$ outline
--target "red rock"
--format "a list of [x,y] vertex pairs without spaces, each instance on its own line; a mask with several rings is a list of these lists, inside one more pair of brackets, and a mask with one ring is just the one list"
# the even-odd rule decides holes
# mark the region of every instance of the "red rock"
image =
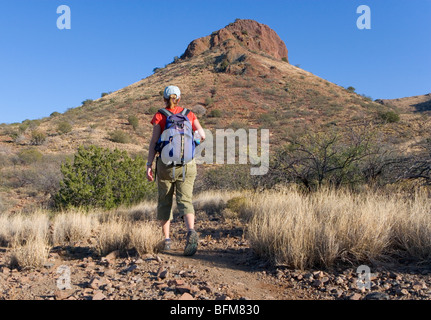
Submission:
[[70,297],[72,294],[71,290],[57,290],[54,292],[54,296],[56,300],[64,300]]
[[92,298],[92,300],[105,300],[106,298],[106,296],[100,291],[96,291]]
[[362,296],[360,295],[362,294],[355,293],[353,294],[350,296],[349,295],[349,300],[360,300]]
[[284,58],[288,60],[288,51],[285,44],[280,38],[275,31],[269,27],[254,20],[242,19],[237,19],[236,21],[208,36],[194,40],[189,45],[182,58],[190,58],[198,55],[208,50],[218,50],[228,54],[227,58],[231,63],[246,52],[253,51],[262,52],[280,60]]
[[179,300],[195,300],[191,294],[187,293],[183,293],[178,299]]
[[191,289],[190,286],[186,285],[181,285],[183,286],[177,286],[176,289],[179,293],[190,293]]

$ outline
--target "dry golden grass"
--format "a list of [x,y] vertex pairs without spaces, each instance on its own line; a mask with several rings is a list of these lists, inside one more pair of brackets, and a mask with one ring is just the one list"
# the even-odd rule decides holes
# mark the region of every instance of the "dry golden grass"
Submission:
[[32,241],[35,239],[43,239],[48,242],[49,217],[44,211],[38,211],[29,215],[18,214],[14,215],[8,215],[6,214],[0,215],[0,240],[3,245],[14,247],[20,246]]
[[0,241],[3,245],[7,245],[10,249],[10,265],[14,267],[28,268],[29,267],[39,267],[46,262],[50,248],[49,241],[49,217],[44,211],[38,211],[30,215],[24,215],[20,214],[14,215],[0,215]]
[[428,260],[431,256],[431,217],[430,213],[431,205],[429,199],[424,195],[417,194],[415,198],[407,200],[395,195],[382,196],[370,193],[354,194],[344,191],[323,190],[310,195],[304,195],[293,189],[276,192],[267,192],[252,198],[247,205],[252,215],[247,234],[253,248],[259,254],[278,264],[283,264],[302,269],[315,266],[331,266],[338,260],[354,262],[384,259],[399,254],[407,253],[415,258]]
[[97,239],[97,249],[100,255],[105,255],[113,251],[126,251],[124,250],[135,248],[139,255],[158,252],[160,249],[160,244],[162,240],[162,234],[159,226],[150,221],[132,222],[123,218],[117,218],[100,224],[99,233]]
[[[310,194],[304,194],[293,188],[286,188],[259,193],[247,192],[207,191],[195,197],[194,204],[197,212],[224,215],[224,211],[229,209],[233,218],[241,218],[246,226],[246,236],[255,252],[275,263],[301,269],[323,266],[330,267],[339,261],[354,263],[381,260],[404,256],[424,261],[431,259],[431,202],[427,194],[418,192],[413,197],[407,198],[396,193],[376,194],[369,192],[353,193],[341,190],[336,191],[327,189]],[[123,251],[134,248],[140,255],[158,252],[162,241],[162,234],[154,219],[155,203],[144,203],[131,208],[124,208],[110,212],[97,212],[87,213],[77,210],[58,214],[50,221],[48,212],[39,211],[30,215],[0,215],[0,239],[1,245],[10,247],[11,264],[23,267],[33,267],[42,265],[47,257],[50,244],[73,244],[87,239],[92,236],[96,236],[98,242],[94,245],[100,256],[116,250]],[[50,223],[52,227],[52,239],[48,239]]]
[[47,261],[50,247],[46,239],[39,238],[35,238],[23,245],[13,246],[10,253],[10,266],[15,267],[27,268],[36,267],[34,268],[41,267]]
[[54,245],[74,244],[77,242],[82,241],[87,239],[91,236],[92,232],[99,225],[98,217],[94,214],[82,212],[78,210],[78,211],[65,212],[55,216],[53,223],[53,237],[52,241]]
[[105,255],[113,251],[123,251],[127,249],[129,245],[129,236],[130,224],[127,220],[121,219],[113,219],[109,221],[101,224],[99,233],[97,239],[97,249],[100,255]]
[[136,249],[139,255],[155,253],[162,250],[163,239],[161,231],[159,226],[153,223],[145,222],[141,222],[133,225],[129,232],[129,236],[130,246]]

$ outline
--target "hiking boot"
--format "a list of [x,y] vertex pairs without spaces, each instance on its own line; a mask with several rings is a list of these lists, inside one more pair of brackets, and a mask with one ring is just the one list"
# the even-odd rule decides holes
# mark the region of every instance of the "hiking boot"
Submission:
[[164,244],[164,251],[169,251],[171,250],[171,246],[172,242],[171,239],[165,239]]
[[192,256],[196,253],[198,245],[198,240],[199,240],[197,232],[194,230],[192,230],[188,232],[186,240],[186,245],[184,251],[184,255],[187,256]]

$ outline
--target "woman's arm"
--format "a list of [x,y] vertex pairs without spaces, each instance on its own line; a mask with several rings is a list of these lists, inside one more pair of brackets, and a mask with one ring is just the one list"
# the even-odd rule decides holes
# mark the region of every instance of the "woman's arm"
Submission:
[[194,125],[197,130],[199,133],[201,137],[201,141],[203,142],[205,140],[206,136],[205,137],[205,132],[202,127],[197,118],[194,122]]
[[156,124],[153,127],[153,131],[151,140],[150,141],[148,154],[147,163],[147,178],[150,182],[154,180],[152,168],[152,164],[150,167],[148,164],[153,163],[155,156],[156,150],[155,152],[155,147],[161,134],[161,129],[160,125]]

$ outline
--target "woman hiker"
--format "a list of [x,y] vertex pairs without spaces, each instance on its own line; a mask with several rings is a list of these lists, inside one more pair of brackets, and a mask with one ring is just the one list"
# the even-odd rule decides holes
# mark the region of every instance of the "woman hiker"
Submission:
[[[154,177],[152,168],[154,159],[156,155],[156,145],[161,135],[165,128],[167,116],[161,112],[157,112],[154,116],[151,122],[153,129],[152,137],[150,142],[147,166],[147,180],[152,181],[157,180],[158,192],[157,218],[160,222],[165,239],[164,246],[164,250],[167,251],[171,249],[170,229],[170,222],[173,218],[172,207],[174,191],[176,194],[176,201],[180,216],[183,217],[187,231],[186,245],[184,251],[184,255],[191,256],[196,253],[198,244],[198,233],[194,230],[195,214],[192,202],[193,188],[197,172],[195,159],[186,164],[184,170],[181,168],[176,169],[173,165],[166,165],[158,155],[156,162],[156,177]],[[175,86],[167,86],[164,91],[165,110],[173,114],[180,113],[185,109],[177,105],[181,98],[181,93],[179,88]],[[195,114],[191,111],[186,115],[192,125],[193,133],[197,130],[201,137],[201,141],[205,141],[205,133]]]

